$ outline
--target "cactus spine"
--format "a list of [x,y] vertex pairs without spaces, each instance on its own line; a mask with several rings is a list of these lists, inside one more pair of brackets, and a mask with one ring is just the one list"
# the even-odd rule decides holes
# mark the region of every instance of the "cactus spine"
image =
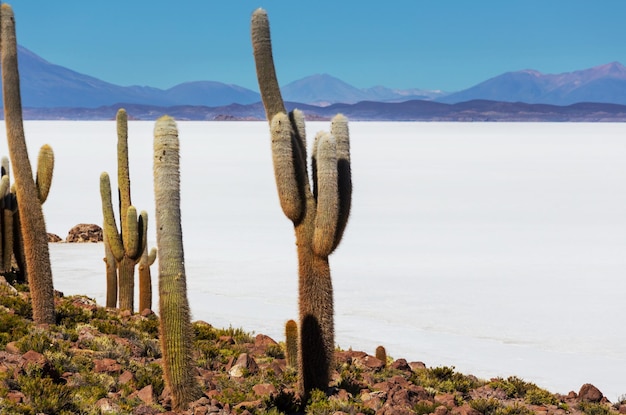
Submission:
[[33,176],[24,135],[17,56],[17,47],[13,9],[6,3],[1,5],[1,47],[2,80],[5,120],[9,152],[15,175],[21,231],[24,241],[24,252],[29,278],[29,284],[33,307],[33,319],[37,324],[55,324],[53,277],[51,269],[46,228],[42,208]]
[[[134,280],[135,266],[140,259],[146,245],[147,229],[147,212],[142,211],[138,217],[136,208],[131,204],[128,153],[127,115],[125,109],[119,109],[116,117],[118,138],[117,150],[118,164],[118,185],[120,208],[119,214],[120,220],[120,226],[118,230],[113,211],[110,182],[108,174],[104,171],[100,178],[100,185],[104,222],[104,234],[107,238],[108,247],[105,243],[105,262],[109,247],[117,265],[119,304],[119,309],[134,311]],[[108,292],[107,297],[113,297],[113,292]],[[107,281],[110,281],[110,277],[107,273]]]
[[192,354],[192,341],[193,337],[187,293],[180,210],[179,142],[176,124],[172,117],[164,116],[157,120],[154,132],[154,174],[155,208],[157,232],[157,244],[159,264],[159,304],[161,320],[160,331],[161,345],[164,358],[165,380],[172,393],[174,410],[186,409],[188,403],[199,397],[200,391],[194,380]]
[[251,25],[252,42],[260,91],[270,127],[274,168],[280,203],[284,213],[294,224],[298,257],[299,279],[299,390],[306,397],[312,389],[327,390],[334,351],[333,293],[328,257],[340,243],[349,215],[352,189],[350,167],[348,123],[344,116],[338,115],[333,118],[330,133],[319,134],[313,146],[312,163],[312,190],[308,178],[304,115],[296,109],[287,115],[278,85],[273,62],[268,18],[265,10],[259,9],[253,13]]
[[298,330],[297,323],[293,320],[288,320],[285,326],[285,348],[286,360],[287,366],[293,368],[297,368],[298,356]]

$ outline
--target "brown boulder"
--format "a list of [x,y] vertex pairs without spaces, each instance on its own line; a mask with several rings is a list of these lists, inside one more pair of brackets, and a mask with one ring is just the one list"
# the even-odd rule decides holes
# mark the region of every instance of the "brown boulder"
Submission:
[[74,243],[91,242],[103,242],[103,232],[101,227],[97,225],[93,224],[79,224],[71,228],[66,239],[66,242]]
[[584,401],[593,402],[600,402],[604,396],[600,390],[591,384],[584,384],[581,388],[578,394],[579,399]]
[[47,233],[48,242],[52,242],[54,243],[63,241],[61,237],[53,233]]

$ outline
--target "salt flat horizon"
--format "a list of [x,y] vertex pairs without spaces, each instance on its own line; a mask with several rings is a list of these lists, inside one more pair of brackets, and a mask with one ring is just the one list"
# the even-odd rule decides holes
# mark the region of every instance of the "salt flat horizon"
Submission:
[[[483,378],[516,375],[558,393],[577,391],[583,383],[594,383],[612,402],[625,393],[626,344],[626,306],[622,300],[626,289],[626,191],[626,125],[593,123],[423,123],[355,122],[350,124],[354,191],[351,217],[342,243],[330,259],[335,295],[336,344],[373,353],[376,346],[382,343],[390,356],[422,361],[429,366],[447,365]],[[272,172],[268,125],[263,122],[179,122],[181,145],[182,215],[186,271],[193,318],[219,326],[241,327],[282,340],[285,320],[297,317],[297,267],[293,227],[280,210]],[[115,183],[116,141],[115,122],[27,121],[25,127],[32,162],[41,143],[50,143],[55,150],[56,166],[50,196],[44,207],[48,230],[63,237],[76,223],[102,223],[98,180],[101,171],[108,171]],[[67,294],[85,294],[104,304],[105,280],[102,245],[50,244],[55,288]],[[150,246],[155,246],[152,170],[152,131],[154,122],[129,122],[130,169],[133,204],[149,212]],[[327,122],[307,123],[308,137],[329,126]],[[3,139],[0,155],[8,153]],[[157,270],[153,267],[155,294]]]

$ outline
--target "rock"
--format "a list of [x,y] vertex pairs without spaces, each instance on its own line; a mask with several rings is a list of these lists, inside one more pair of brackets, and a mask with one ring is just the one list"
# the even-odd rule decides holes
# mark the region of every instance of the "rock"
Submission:
[[618,412],[621,414],[626,414],[626,404],[621,404],[618,409]]
[[255,394],[260,397],[267,397],[274,396],[277,392],[277,390],[274,385],[268,383],[264,383],[262,384],[258,384],[253,386],[252,389]]
[[409,364],[410,368],[414,371],[427,368],[426,367],[426,366],[423,362],[417,361],[419,362],[410,362]]
[[394,361],[391,365],[392,368],[397,370],[404,371],[411,371],[411,368],[407,362],[406,359],[401,358]]
[[103,234],[102,229],[100,226],[93,224],[78,224],[71,229],[68,233],[66,240],[66,242],[74,243],[91,242],[103,242]]
[[600,402],[604,396],[601,391],[591,384],[584,384],[581,388],[578,394],[579,399],[584,401],[593,402]]
[[255,374],[258,370],[258,366],[254,358],[246,353],[242,353],[234,364],[229,370],[229,374],[233,377],[243,377],[247,374]]
[[21,352],[17,346],[17,342],[13,341],[13,342],[8,343],[5,348],[5,351],[12,354],[20,354]]
[[367,355],[366,356],[357,358],[354,359],[354,364],[357,368],[377,371],[385,367],[385,362],[382,361],[373,356]]
[[6,396],[6,399],[13,403],[18,404],[23,403],[25,399],[25,395],[21,392],[17,391],[9,391]]
[[99,373],[114,373],[121,372],[122,368],[121,364],[117,363],[114,359],[104,358],[105,359],[94,360],[94,372]]
[[265,354],[269,346],[277,345],[278,343],[268,336],[262,334],[258,334],[255,338],[254,345],[254,352],[257,354]]
[[119,413],[120,409],[119,405],[118,405],[114,403],[108,398],[102,398],[95,403],[95,407],[98,408],[101,414],[115,413]]
[[3,295],[9,294],[12,295],[17,295],[19,294],[17,290],[8,282],[4,276],[0,276],[0,287]]
[[61,237],[53,233],[47,233],[48,241],[49,242],[55,243],[58,242],[62,242],[63,240]]
[[150,405],[154,403],[154,399],[153,388],[151,384],[149,384],[140,390],[132,394],[142,400],[145,404]]
[[128,383],[132,381],[134,377],[133,373],[129,371],[125,371],[119,376],[118,381],[118,383],[123,385]]

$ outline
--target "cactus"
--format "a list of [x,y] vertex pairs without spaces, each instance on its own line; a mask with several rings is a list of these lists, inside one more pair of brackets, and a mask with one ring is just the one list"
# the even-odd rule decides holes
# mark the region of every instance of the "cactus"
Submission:
[[[118,142],[117,146],[118,168],[118,178],[120,226],[118,230],[113,211],[109,175],[105,172],[101,174],[100,181],[100,189],[104,221],[103,232],[107,239],[108,247],[105,243],[105,262],[109,254],[108,249],[117,262],[119,305],[120,309],[134,311],[134,282],[135,266],[140,259],[146,245],[147,229],[147,213],[143,210],[138,217],[136,208],[131,204],[128,153],[127,115],[123,108],[117,111],[117,124]],[[113,296],[113,289],[108,290],[107,297]],[[112,278],[107,274],[108,287]]]
[[174,411],[185,409],[188,403],[200,397],[200,390],[194,380],[192,352],[193,329],[191,325],[185,274],[180,207],[179,139],[175,121],[170,116],[163,116],[156,121],[154,132],[154,175],[155,209],[157,232],[157,244],[159,264],[159,307],[161,319],[160,329],[161,345],[163,355],[165,380],[172,393]]
[[386,367],[387,361],[387,357],[386,350],[384,346],[380,345],[379,347],[378,345],[375,351],[375,357],[382,362]]
[[148,253],[147,245],[139,262],[139,310],[142,311],[146,309],[152,309],[152,283],[150,267],[156,260],[157,252],[156,248],[152,248]]
[[288,367],[295,368],[297,367],[298,355],[298,329],[297,324],[294,320],[290,320],[286,322],[285,328],[286,362]]
[[270,124],[274,170],[280,204],[285,214],[294,224],[299,266],[299,385],[300,393],[305,397],[314,389],[327,390],[334,351],[333,293],[328,257],[340,243],[349,216],[352,190],[350,166],[348,122],[342,114],[333,117],[330,133],[319,133],[313,146],[312,163],[312,189],[308,178],[304,115],[298,110],[286,113],[275,72],[272,54],[268,17],[264,10],[258,9],[252,14],[251,29],[253,49],[259,86],[267,118]]
[[33,320],[39,324],[55,324],[54,291],[46,228],[43,212],[29,159],[24,133],[17,56],[17,46],[13,9],[5,2],[0,9],[1,19],[1,58],[4,110],[9,152],[15,175],[20,228],[24,244],[24,253],[33,307]]

